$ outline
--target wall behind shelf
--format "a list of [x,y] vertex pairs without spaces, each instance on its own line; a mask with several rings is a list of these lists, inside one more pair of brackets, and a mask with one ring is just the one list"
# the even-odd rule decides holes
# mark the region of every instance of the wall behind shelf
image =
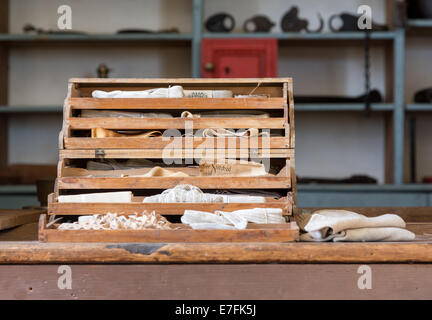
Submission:
[[188,33],[192,32],[192,21],[191,17],[192,5],[192,0],[125,0],[123,1],[113,0],[26,0],[10,1],[10,33],[21,33],[24,24],[30,23],[39,28],[50,29],[57,29],[57,20],[59,16],[56,11],[58,7],[65,4],[70,5],[72,9],[72,21],[74,30],[88,31],[96,33],[113,33],[122,28],[140,28],[154,30],[176,27],[183,33]]
[[[87,47],[69,45],[63,49],[48,47],[16,47],[11,50],[10,65],[10,105],[61,105],[65,96],[67,79],[71,77],[92,77],[98,64],[105,61],[112,70],[111,77],[165,77],[190,76],[190,49],[186,47],[141,48],[119,45],[109,49],[97,44]],[[296,117],[297,143],[296,166],[299,175],[329,176],[340,177],[358,173],[364,173],[374,176],[384,183],[384,123],[382,114],[375,114],[368,120],[360,113],[298,113]],[[124,27],[138,27],[156,29],[176,26],[186,33],[192,31],[191,0],[169,1],[156,1],[128,0],[58,1],[27,0],[23,1],[11,1],[11,32],[20,33],[23,25],[30,22],[40,28],[55,28],[57,19],[56,7],[66,3],[72,5],[74,29],[95,32],[111,32]],[[298,48],[287,45],[280,49],[279,74],[294,76],[295,94],[338,94],[357,95],[363,93],[363,46],[348,48],[332,48],[331,44],[317,49],[313,46]],[[39,122],[34,130],[33,124],[37,119],[30,115],[17,117],[13,116],[10,122],[10,149],[9,159],[11,163],[22,162],[50,163],[57,158],[57,137],[60,124],[60,116],[41,117],[46,122]],[[237,25],[241,28],[244,20],[260,12],[269,15],[279,25],[273,30],[278,32],[280,19],[293,3],[280,0],[221,0],[217,1],[205,1],[204,17],[220,11],[228,11],[236,17]],[[317,25],[316,13],[321,11],[326,22],[331,14],[346,11],[353,11],[360,3],[370,4],[374,10],[374,20],[384,22],[384,1],[347,1],[333,0],[325,2],[312,0],[308,1],[298,1],[301,17],[310,19],[313,27]],[[374,86],[384,89],[384,69],[379,67],[374,69],[372,82]],[[51,142],[43,145],[38,145],[38,154],[34,156],[32,134]],[[384,61],[383,50],[376,47],[374,51],[373,65],[378,66]],[[341,144],[343,149],[341,158]]]
[[[432,31],[430,28],[427,33],[423,33],[423,35],[417,34],[409,31],[406,42],[406,65],[405,70],[406,74],[405,91],[406,95],[404,100],[408,103],[414,103],[414,95],[418,90],[426,88],[432,88],[432,62],[431,58],[432,46]],[[407,129],[406,134],[407,138],[405,142],[405,150],[409,151],[409,144],[408,117],[415,116],[417,125],[416,134],[417,162],[416,160],[417,176],[417,182],[421,182],[422,178],[426,176],[432,177],[432,131],[431,126],[432,120],[432,116],[430,112],[407,113],[406,127]],[[405,180],[409,181],[410,174],[409,167],[410,166],[409,159],[405,163]]]

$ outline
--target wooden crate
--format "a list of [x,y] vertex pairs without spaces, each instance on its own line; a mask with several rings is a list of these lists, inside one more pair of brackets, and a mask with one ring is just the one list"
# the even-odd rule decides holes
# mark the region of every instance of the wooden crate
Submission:
[[[63,125],[59,138],[59,159],[55,192],[48,199],[48,215],[82,215],[115,212],[119,214],[131,214],[145,210],[165,215],[182,215],[185,209],[192,209],[208,211],[219,210],[229,211],[259,207],[282,208],[284,215],[290,216],[296,208],[296,185],[294,165],[294,150],[295,144],[292,81],[289,77],[280,79],[70,79],[68,89],[68,94],[64,104]],[[207,176],[192,175],[188,177],[87,177],[71,173],[70,165],[78,161],[96,159],[190,159],[207,150],[214,151],[213,158],[239,158],[245,156],[241,148],[247,148],[247,157],[251,159],[269,159],[285,165],[285,170],[276,176],[245,177]],[[270,198],[264,204],[250,203],[142,203],[142,192],[160,193],[179,184],[192,184],[204,190],[227,189],[236,189],[283,190],[283,197],[277,200]],[[94,128],[101,128],[109,130],[162,130],[171,129],[182,130],[191,128],[195,129],[218,128],[246,129],[250,128],[265,129],[279,134],[268,138],[257,137],[237,138],[193,138],[177,137],[171,153],[167,154],[166,148],[172,145],[174,138],[156,137],[117,137],[93,138],[86,136]],[[93,90],[143,90],[180,84],[186,90],[232,90],[234,94],[243,94],[266,95],[266,97],[236,98],[152,98],[110,99],[92,98],[91,94]],[[134,194],[133,203],[58,203],[57,196],[66,194],[98,192],[98,190],[113,191],[131,190]],[[80,117],[81,110],[109,110],[122,111],[165,112],[173,114],[174,118],[86,118]],[[246,118],[180,118],[179,114],[185,110],[196,112],[202,111],[235,110],[264,111],[270,114],[269,118],[250,117]]]
[[184,224],[172,224],[179,229],[171,230],[156,230],[152,229],[138,230],[58,230],[55,225],[47,227],[47,219],[45,214],[40,216],[39,227],[39,242],[96,242],[100,243],[105,242],[113,243],[120,242],[133,242],[174,243],[178,242],[185,243],[191,242],[196,243],[235,242],[290,242],[298,240],[298,228],[295,222],[281,224],[249,224],[247,229],[241,230],[195,230]]

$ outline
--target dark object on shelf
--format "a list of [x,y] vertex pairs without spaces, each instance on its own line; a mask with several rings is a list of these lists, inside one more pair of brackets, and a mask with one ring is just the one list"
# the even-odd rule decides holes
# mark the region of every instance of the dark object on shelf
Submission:
[[321,15],[318,12],[318,17],[320,21],[320,26],[315,30],[309,30],[308,26],[309,22],[305,19],[299,19],[298,14],[299,10],[297,6],[292,6],[290,10],[282,17],[281,22],[281,29],[285,32],[299,32],[304,30],[308,33],[317,33],[322,31],[324,27],[324,21]]
[[376,184],[377,182],[378,181],[374,178],[370,177],[366,175],[352,175],[351,177],[347,178],[340,179],[322,178],[303,178],[297,177],[297,182],[300,183],[308,184],[312,183],[323,184]]
[[244,22],[243,29],[246,32],[270,32],[271,30],[275,25],[269,18],[263,15],[256,15],[249,19]]
[[40,179],[36,180],[37,196],[41,207],[46,207],[48,204],[48,196],[49,194],[54,192],[55,178],[51,178],[53,179]]
[[[331,31],[335,32],[350,31],[365,31],[358,28],[358,20],[360,16],[348,13],[342,13],[340,14],[335,14],[330,17],[329,20],[328,24]],[[387,31],[388,27],[384,25],[382,25],[376,24],[372,22],[372,30],[370,31]],[[342,20],[342,25],[339,29],[334,27],[332,22],[337,18],[338,18]]]
[[331,96],[295,96],[294,99],[296,103],[360,103],[365,102],[367,97],[370,98],[367,100],[371,103],[381,103],[383,100],[381,94],[378,90],[375,89],[370,91],[369,96],[366,94],[356,97]]
[[233,16],[227,13],[218,13],[213,15],[208,18],[205,24],[206,28],[209,32],[229,32],[233,30],[235,26],[235,21]]
[[108,78],[108,75],[111,70],[111,69],[108,68],[106,64],[100,64],[97,69],[97,77],[100,78]]
[[413,19],[432,19],[432,1],[430,0],[407,0],[407,4],[408,6],[407,10],[408,14],[408,18]]
[[32,24],[25,24],[23,28],[23,32],[26,33],[48,34],[59,34],[76,35],[80,35],[87,34],[86,32],[71,30],[46,30],[39,28],[34,27]]
[[422,181],[424,183],[432,183],[432,177],[424,177]]
[[423,89],[415,93],[414,100],[417,103],[432,103],[432,88],[425,88],[427,89]]
[[117,31],[117,34],[150,34],[157,33],[155,34],[164,33],[179,33],[179,29],[177,28],[173,28],[157,30],[142,29],[136,28],[128,28],[126,29],[121,29]]

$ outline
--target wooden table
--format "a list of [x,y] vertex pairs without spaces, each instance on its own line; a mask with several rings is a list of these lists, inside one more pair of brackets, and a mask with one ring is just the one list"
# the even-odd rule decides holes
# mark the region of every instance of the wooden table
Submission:
[[[35,241],[0,241],[0,299],[79,299],[285,299],[432,299],[432,222],[426,222],[432,215],[432,208],[398,208],[393,210],[409,221],[408,228],[417,234],[417,240],[407,243],[245,243],[133,244],[117,243],[107,244],[39,243]],[[71,271],[72,289],[58,289],[59,278],[66,275],[63,265]],[[358,284],[368,273],[370,269],[372,289],[360,289]],[[374,215],[392,211],[382,208],[362,209],[356,211]]]

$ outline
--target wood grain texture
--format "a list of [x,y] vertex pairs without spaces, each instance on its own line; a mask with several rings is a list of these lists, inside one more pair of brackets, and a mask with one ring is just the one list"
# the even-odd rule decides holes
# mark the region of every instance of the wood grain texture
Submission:
[[296,223],[274,224],[249,224],[247,228],[243,230],[195,230],[183,224],[172,224],[173,230],[152,229],[140,230],[59,230],[53,227],[46,228],[47,219],[45,214],[40,216],[39,225],[39,236],[38,238],[40,242],[68,242],[101,243],[105,242],[132,243],[159,243],[163,242],[178,243],[186,243],[190,242],[197,243],[228,242],[288,242],[298,240],[299,230]]
[[41,214],[46,213],[46,210],[32,210],[10,209],[0,209],[0,230],[2,230],[29,223],[38,221]]
[[94,138],[75,137],[70,137],[64,139],[66,149],[117,149],[145,149],[163,149],[173,143],[183,147],[190,146],[197,149],[212,148],[220,148],[224,149],[235,148],[274,148],[276,149],[289,148],[289,140],[284,137],[256,138],[215,138],[211,137],[207,138],[186,138],[182,137],[172,138],[154,137],[150,138],[120,137]]
[[69,79],[69,83],[84,84],[138,84],[142,83],[147,84],[212,84],[234,84],[232,85],[241,84],[247,84],[270,83],[279,84],[287,82],[292,82],[292,78],[286,78],[218,78],[166,78],[111,78],[107,79],[97,78],[73,78]]
[[129,109],[149,109],[153,110],[166,109],[177,109],[186,110],[207,109],[211,110],[214,109],[218,110],[225,109],[252,109],[256,110],[277,109],[283,109],[284,98],[70,98],[68,101],[73,109],[114,109],[118,110]]
[[154,118],[150,119],[142,118],[68,118],[65,123],[73,130],[86,130],[94,128],[99,128],[121,130],[132,129],[187,129],[228,128],[237,129],[242,128],[258,128],[281,129],[285,127],[285,118],[197,118]]
[[113,243],[109,244],[93,243],[49,243],[23,242],[0,242],[0,264],[48,264],[52,263],[67,264],[75,263],[80,264],[117,264],[194,263],[255,263],[266,264],[279,263],[283,264],[292,263],[304,264],[321,263],[432,263],[432,241],[427,242],[387,243],[304,243],[300,242],[286,243],[196,243],[134,243],[126,244]]
[[0,231],[0,242],[5,241],[38,241],[38,222],[29,223]]
[[262,203],[85,203],[63,203],[53,202],[48,204],[48,214],[59,215],[77,215],[100,214],[105,214],[109,212],[114,212],[120,215],[139,213],[145,211],[154,211],[159,214],[164,215],[183,215],[185,210],[200,210],[209,212],[213,212],[217,210],[228,211],[229,212],[242,209],[263,208],[283,208],[283,215],[291,215],[292,209],[292,199],[288,201],[278,201]]
[[[270,299],[274,300],[305,299],[432,299],[431,264],[412,265],[408,264],[403,265],[399,264],[388,265],[378,264],[371,265],[372,279],[372,290],[360,290],[357,283],[361,274],[357,273],[360,265],[356,264],[262,265],[253,264],[215,265],[71,265],[72,281],[72,290],[59,290],[57,283],[62,273],[58,273],[59,265],[11,266],[0,266],[0,299],[132,299],[225,300],[253,300]],[[160,317],[170,314],[174,315],[174,310],[168,312],[160,311]]]
[[180,184],[191,184],[202,189],[247,189],[284,188],[290,188],[291,184],[289,177],[269,177],[265,176],[261,177],[206,177],[201,176],[197,177],[144,177],[100,178],[66,177],[57,178],[57,184],[59,189],[146,189],[165,189],[172,188]]
[[[290,149],[250,149],[246,148],[236,149],[223,149],[217,148],[211,149],[195,148],[197,149],[175,148],[170,148],[163,149],[102,149],[103,153],[103,158],[122,159],[199,159],[203,158],[212,159],[237,159],[260,158],[292,158],[294,154],[294,151]],[[96,155],[95,149],[64,149],[59,152],[60,159],[89,159],[100,158],[100,156]],[[122,138],[126,140],[129,138]]]

